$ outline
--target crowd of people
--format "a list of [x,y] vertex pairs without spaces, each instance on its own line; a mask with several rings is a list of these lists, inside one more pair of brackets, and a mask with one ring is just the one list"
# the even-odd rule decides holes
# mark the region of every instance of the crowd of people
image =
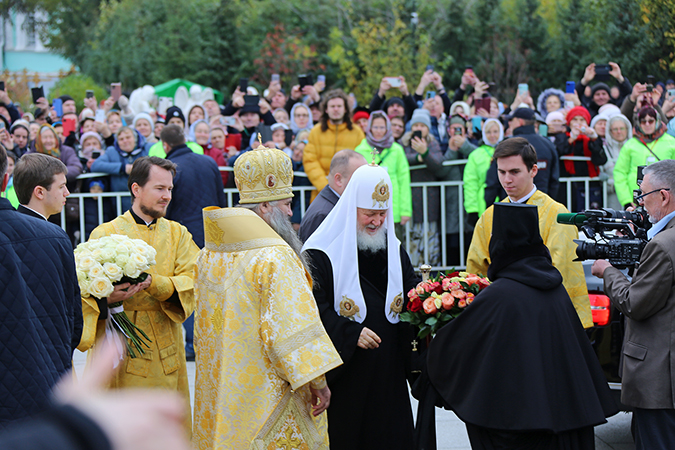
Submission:
[[[164,125],[176,124],[184,130],[187,145],[193,152],[211,157],[219,167],[233,166],[238,157],[256,147],[259,136],[264,145],[282,150],[292,159],[295,172],[305,172],[307,177],[296,177],[294,184],[317,188],[306,200],[313,200],[328,184],[331,158],[340,150],[351,149],[373,160],[387,168],[394,184],[394,218],[400,239],[408,221],[412,248],[428,247],[428,263],[440,264],[441,222],[445,224],[447,264],[459,263],[460,221],[469,241],[471,230],[486,207],[504,197],[492,158],[495,145],[511,136],[523,136],[535,146],[538,156],[537,187],[574,211],[604,207],[621,209],[632,206],[638,166],[675,156],[675,81],[631,83],[617,64],[612,63],[598,76],[592,63],[579,82],[568,82],[564,90],[552,86],[535,95],[524,82],[510,99],[496,97],[493,87],[467,68],[456,90],[447,92],[440,74],[429,67],[412,93],[403,77],[384,77],[368,106],[357,106],[354,98],[339,90],[325,91],[325,82],[283,89],[279,81],[272,81],[262,95],[253,87],[238,87],[224,106],[211,98],[184,111],[174,105],[165,110],[133,111],[126,96],[99,101],[94,97],[85,99],[83,109],[68,95],[61,96],[62,116],[42,97],[33,112],[22,113],[4,91],[0,91],[0,118],[5,129],[0,132],[0,141],[9,151],[13,164],[26,153],[38,152],[57,157],[68,166],[68,188],[70,192],[125,192],[132,163],[141,156],[166,156],[159,136]],[[68,231],[75,243],[80,241],[78,215],[85,213],[85,239],[99,222],[96,203],[88,198],[81,213],[74,198],[65,209]],[[572,184],[571,199],[558,180],[562,177],[594,177],[607,183],[607,203],[603,203],[602,183],[593,181],[587,190],[581,182]],[[462,186],[445,187],[443,210],[439,186],[426,188],[427,210],[423,211],[422,188],[410,188],[410,182],[460,181]],[[302,215],[299,197],[293,201],[293,222],[298,228]],[[109,199],[103,205],[105,221],[115,216],[115,202]],[[223,187],[234,188],[234,179],[221,169]],[[16,208],[18,204],[11,179],[6,195]],[[106,177],[77,179],[84,172],[105,173]],[[444,163],[456,160],[468,160],[465,166]],[[129,198],[122,198],[122,211],[129,209]],[[77,125],[74,130],[63,126],[74,120]],[[459,195],[463,196],[463,212],[459,206]]]
[[[608,263],[596,262],[593,274],[605,279],[614,303],[626,315],[633,342],[625,342],[631,364],[624,365],[626,404],[635,407],[638,448],[658,448],[652,442],[674,442],[671,376],[652,377],[654,367],[663,372],[671,348],[670,333],[646,331],[642,323],[653,323],[665,330],[673,318],[673,277],[668,244],[675,212],[671,189],[675,189],[675,118],[675,82],[632,85],[614,62],[603,74],[591,63],[580,82],[542,91],[535,106],[527,84],[520,84],[511,105],[499,101],[468,67],[451,99],[439,74],[429,67],[412,95],[403,77],[384,77],[368,108],[355,107],[354,98],[337,89],[324,92],[324,83],[293,87],[288,95],[275,80],[263,94],[237,88],[226,106],[209,99],[184,111],[173,105],[165,111],[132,111],[125,96],[100,102],[89,96],[80,114],[72,97],[61,96],[62,117],[41,97],[34,114],[22,114],[2,90],[0,141],[2,262],[0,303],[4,316],[0,340],[18,356],[4,352],[0,362],[12,379],[0,384],[6,398],[0,428],[35,415],[59,440],[81,435],[78,449],[88,440],[119,447],[122,422],[138,433],[144,422],[133,424],[61,394],[58,406],[49,405],[50,390],[71,367],[72,350],[90,351],[90,362],[105,356],[110,317],[121,302],[132,323],[149,338],[143,355],[118,355],[108,388],[162,388],[179,394],[184,403],[146,412],[153,417],[172,416],[162,425],[182,428],[197,448],[328,448],[339,449],[430,448],[432,436],[419,431],[429,425],[428,414],[414,425],[407,384],[425,385],[419,412],[440,404],[456,411],[466,423],[473,448],[523,448],[536,443],[542,448],[594,448],[593,427],[617,411],[583,328],[594,326],[582,265],[574,259],[575,228],[556,223],[555,216],[572,209],[643,206],[654,224],[633,284]],[[117,208],[97,212],[105,223],[91,222],[87,239],[120,234],[144,241],[156,250],[156,263],[140,283],[119,282],[107,297],[81,296],[77,281],[82,276],[69,247],[81,238],[46,221],[73,223],[83,212],[67,198],[77,189],[94,193],[130,192]],[[437,265],[444,240],[451,265],[468,241],[467,271],[488,276],[494,283],[428,344],[428,372],[410,363],[421,345],[412,327],[400,320],[408,293],[420,287],[414,268],[425,254]],[[189,407],[186,360],[197,360],[194,421]],[[292,185],[304,181],[315,188],[304,218]],[[574,184],[568,200],[559,180],[564,177],[594,177],[589,190]],[[461,378],[446,363],[446,341],[473,351],[452,353],[457,365],[467,371]],[[525,406],[501,387],[517,384],[532,391]],[[458,183],[429,189],[411,188],[411,181],[452,181]],[[236,186],[238,207],[228,208],[224,188]],[[658,283],[658,307],[646,305],[652,281]],[[413,233],[410,254],[400,243],[405,227]],[[510,339],[515,330],[533,323],[527,338]],[[603,205],[602,179],[612,187],[607,205]],[[659,402],[648,387],[650,378],[658,380]],[[641,187],[637,183],[637,167],[647,165]],[[16,428],[10,439],[26,439],[25,429]],[[462,329],[485,332],[477,340]],[[499,305],[505,291],[518,293]],[[645,346],[655,345],[656,362]],[[612,87],[597,79],[614,78]],[[395,87],[402,96],[386,96]],[[466,166],[446,162],[467,159]],[[474,355],[490,355],[488,364]],[[473,236],[459,236],[465,227]]]

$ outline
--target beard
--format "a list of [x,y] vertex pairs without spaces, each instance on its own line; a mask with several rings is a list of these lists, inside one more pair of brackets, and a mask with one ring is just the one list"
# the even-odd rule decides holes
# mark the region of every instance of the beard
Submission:
[[151,217],[154,219],[158,219],[164,217],[166,214],[166,207],[160,210],[150,208],[140,203],[139,207],[142,213]]
[[386,248],[386,228],[382,226],[378,229],[376,233],[372,235],[365,231],[365,229],[357,228],[357,246],[360,251],[369,251],[373,253],[377,252]]
[[302,246],[303,244],[293,227],[288,216],[280,209],[274,206],[271,211],[264,219],[270,226],[294,251],[301,261],[305,269],[311,274],[311,267],[307,255],[301,252]]

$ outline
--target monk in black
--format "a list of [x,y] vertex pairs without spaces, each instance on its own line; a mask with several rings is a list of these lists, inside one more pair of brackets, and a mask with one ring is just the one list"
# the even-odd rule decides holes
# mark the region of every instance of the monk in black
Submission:
[[[314,264],[314,293],[324,325],[343,361],[343,365],[327,373],[327,379],[331,392],[331,402],[327,412],[331,450],[393,450],[413,450],[413,421],[406,379],[405,363],[409,357],[410,342],[414,336],[408,323],[391,324],[383,314],[387,284],[387,248],[374,252],[359,250],[358,255],[359,278],[368,313],[362,324],[337,315],[334,309],[333,270],[328,256],[320,250],[307,250]],[[406,251],[401,247],[400,252],[403,278],[404,294],[417,285],[418,281]],[[374,349],[364,349],[357,346],[359,335],[364,327],[371,329],[382,339],[379,347]]]
[[494,227],[489,249],[492,263],[488,270],[488,276],[494,283],[478,295],[464,313],[440,330],[429,346],[427,360],[429,379],[442,398],[445,407],[452,410],[465,422],[473,449],[595,449],[593,426],[605,423],[605,418],[617,413],[617,409],[598,361],[562,283],[562,275],[552,266],[550,256],[539,235],[537,206],[506,203],[495,204]]

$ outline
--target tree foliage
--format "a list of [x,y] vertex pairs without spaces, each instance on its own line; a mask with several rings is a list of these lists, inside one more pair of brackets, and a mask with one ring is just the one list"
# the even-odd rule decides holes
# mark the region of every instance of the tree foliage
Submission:
[[94,94],[97,99],[105,99],[109,95],[104,87],[98,84],[90,77],[82,74],[76,73],[65,77],[60,80],[50,89],[49,96],[49,101],[62,95],[67,94],[73,98],[79,110],[82,109],[83,103],[87,90],[93,90]]

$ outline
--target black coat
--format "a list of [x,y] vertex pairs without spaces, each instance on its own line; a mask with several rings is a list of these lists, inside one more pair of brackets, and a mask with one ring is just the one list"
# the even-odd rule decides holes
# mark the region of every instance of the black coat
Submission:
[[306,211],[297,234],[304,243],[314,232],[332,210],[339,198],[329,186],[325,186],[320,192]]
[[[388,449],[413,450],[413,421],[406,379],[406,364],[412,336],[408,323],[391,324],[384,314],[384,305],[387,286],[387,260],[385,251],[376,253],[360,252],[358,258],[360,281],[368,313],[362,324],[337,315],[334,308],[333,271],[328,255],[319,250],[308,250],[315,268],[314,294],[324,326],[345,364],[327,373],[328,384],[331,390],[331,403],[328,410],[328,425],[331,450],[369,450]],[[404,296],[418,281],[405,250],[401,246]],[[357,346],[358,337],[364,327],[371,329],[383,340],[378,348],[366,350]]]
[[446,407],[453,410],[466,423],[493,430],[514,431],[536,430],[553,433],[561,433],[605,423],[605,418],[616,413],[617,409],[603,373],[573,306],[562,284],[562,276],[550,263],[550,259],[540,256],[530,256],[507,265],[496,274],[492,284],[478,295],[464,313],[441,329],[429,346],[427,360],[429,378],[441,396]]
[[174,188],[172,194],[172,199],[167,209],[166,218],[180,223],[185,226],[192,235],[194,241],[200,249],[204,247],[204,232],[202,211],[204,207],[212,206],[227,207],[222,179],[217,165],[213,159],[207,156],[194,153],[188,146],[182,145],[171,150],[166,158],[177,165],[177,171],[174,180]]
[[82,306],[71,243],[63,230],[41,218],[37,218],[17,212],[6,199],[0,197],[0,347],[0,397],[2,404],[0,411],[0,430],[8,423],[25,417],[40,411],[48,405],[52,387],[71,368],[72,353],[79,343],[82,330]]

